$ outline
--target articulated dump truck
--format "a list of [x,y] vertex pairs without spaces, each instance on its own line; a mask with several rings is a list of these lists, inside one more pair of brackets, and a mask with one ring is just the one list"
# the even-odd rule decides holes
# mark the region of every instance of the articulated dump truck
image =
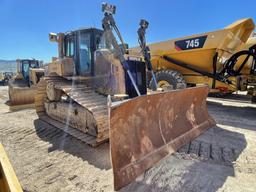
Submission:
[[33,104],[35,95],[36,85],[44,74],[44,69],[40,68],[40,64],[38,60],[32,59],[21,59],[23,60],[18,59],[17,61],[16,59],[17,65],[17,75],[15,76],[9,81],[8,85],[9,99],[9,103],[10,107],[19,106],[30,104]]
[[[223,95],[234,92],[239,90],[244,91],[251,87],[255,87],[256,77],[256,67],[255,63],[256,59],[256,43],[255,38],[252,37],[248,40],[255,27],[252,19],[243,19],[237,21],[223,29],[215,31],[165,41],[157,43],[153,43],[149,45],[150,51],[152,57],[151,61],[156,75],[156,80],[159,87],[168,87],[171,89],[190,87],[200,84],[204,84],[208,85],[212,92],[219,95]],[[138,55],[141,50],[137,47],[130,50],[130,54]],[[148,86],[152,87],[153,79]]]
[[[251,95],[252,97],[252,102],[255,103],[256,103],[256,60],[251,57],[247,56],[243,56],[242,58],[239,58],[238,63],[239,64],[235,65],[235,70],[240,70],[240,66],[242,66],[242,71],[241,69],[242,76],[241,74],[240,80],[244,83],[240,85],[239,90],[245,91],[247,90],[248,91],[248,95]],[[249,39],[247,40],[246,44],[243,44],[240,48],[241,52],[244,50],[248,50],[255,54],[256,54],[256,33],[253,33]]]
[[5,151],[1,143],[0,144],[0,191],[3,192],[21,192],[23,191],[19,182],[9,160]]
[[[49,63],[46,74],[37,85],[37,92],[35,98],[36,111],[40,119],[49,123],[88,144],[95,147],[109,140],[114,177],[114,186],[116,190],[126,185],[167,155],[172,153],[180,147],[193,139],[215,124],[214,120],[209,116],[206,105],[206,98],[209,90],[207,86],[162,92],[154,91],[147,92],[146,79],[146,67],[142,57],[130,57],[126,53],[126,47],[114,20],[115,6],[103,4],[104,17],[102,21],[103,29],[87,28],[58,34],[50,33],[50,40],[58,43],[59,56]],[[118,44],[116,36],[120,39],[121,45]]]

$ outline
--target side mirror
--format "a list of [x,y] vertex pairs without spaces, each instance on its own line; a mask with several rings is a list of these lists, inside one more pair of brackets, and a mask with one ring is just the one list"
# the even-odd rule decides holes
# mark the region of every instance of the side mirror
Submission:
[[49,33],[49,38],[50,42],[58,42],[58,39],[57,34],[53,33]]

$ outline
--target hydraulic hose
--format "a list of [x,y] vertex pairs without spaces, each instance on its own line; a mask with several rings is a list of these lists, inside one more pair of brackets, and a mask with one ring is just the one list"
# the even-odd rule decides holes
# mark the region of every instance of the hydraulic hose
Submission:
[[[118,28],[115,23],[112,13],[106,12],[105,11],[104,18],[102,21],[102,25],[104,30],[107,35],[108,40],[109,40],[114,48],[117,52],[117,56],[121,63],[123,67],[127,73],[131,81],[133,86],[135,89],[138,96],[140,96],[141,95],[139,90],[133,77],[132,74],[129,69],[129,66],[124,56],[126,50],[125,49],[124,42],[120,32]],[[113,28],[116,33],[123,46],[123,50],[120,48],[118,44],[114,34],[112,30],[113,30]]]

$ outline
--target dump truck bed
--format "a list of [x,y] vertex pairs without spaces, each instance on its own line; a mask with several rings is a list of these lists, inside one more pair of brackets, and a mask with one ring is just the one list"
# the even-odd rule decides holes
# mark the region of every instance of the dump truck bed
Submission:
[[[217,122],[217,126],[210,129],[202,135],[179,150],[179,152],[166,158],[129,185],[120,191],[218,191],[253,191],[256,187],[256,160],[254,156],[255,153],[256,135],[255,119],[256,111],[255,105],[250,104],[249,98],[245,96],[240,96],[240,98],[233,97],[225,99],[210,98],[208,104],[209,112]],[[48,191],[113,191],[113,179],[109,154],[109,147],[107,143],[95,149],[88,146],[73,137],[63,134],[63,132],[44,122],[37,119],[36,110],[27,110],[11,113],[5,113],[8,111],[4,104],[6,100],[6,87],[1,87],[0,96],[0,142],[3,143],[21,184],[23,189],[27,191],[41,192]]]
[[[154,43],[148,45],[151,55],[151,60],[153,68],[156,73],[156,77],[160,76],[161,80],[168,82],[168,78],[161,75],[165,70],[174,71],[178,71],[183,77],[188,86],[193,86],[201,84],[207,84],[211,88],[213,92],[231,93],[238,90],[244,90],[243,85],[240,81],[241,78],[245,81],[252,78],[247,75],[252,62],[252,55],[248,51],[248,46],[246,51],[241,52],[242,48],[247,47],[246,42],[256,26],[251,18],[239,20],[228,26],[223,29],[188,36]],[[129,54],[137,56],[140,55],[140,49],[137,47],[130,49]],[[239,70],[241,65],[241,72],[231,74],[231,72],[226,72],[238,68]],[[247,58],[248,53],[251,56],[245,66],[241,63]],[[233,64],[236,66],[226,64],[236,61],[233,57],[238,57],[239,62]],[[158,85],[161,86],[162,82]],[[239,77],[237,76],[244,76],[244,77]]]
[[[254,29],[255,26],[252,19],[241,19],[228,26],[223,29],[182,37],[154,43],[147,45],[149,46],[152,59],[152,63],[154,70],[166,69],[170,69],[176,70],[183,74],[199,74],[192,71],[182,67],[170,64],[169,62],[159,59],[165,55],[170,57],[174,59],[191,65],[201,69],[208,72],[212,72],[212,68],[213,58],[217,51],[218,55],[222,60],[217,62],[223,62],[227,59],[233,54],[238,51],[240,46],[245,44],[250,35]],[[136,48],[131,48],[129,53],[132,55],[139,55],[140,50],[137,46]],[[218,71],[221,66],[217,66]]]

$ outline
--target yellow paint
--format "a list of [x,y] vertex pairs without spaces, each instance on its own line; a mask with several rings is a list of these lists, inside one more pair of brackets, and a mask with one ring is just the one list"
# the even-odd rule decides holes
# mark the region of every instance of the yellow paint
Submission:
[[4,76],[2,72],[0,72],[0,81],[3,81],[4,80]]
[[13,169],[5,151],[4,150],[3,146],[0,144],[0,191],[3,192],[21,192],[23,191],[19,182]]
[[170,86],[169,82],[164,80],[160,80],[162,81],[158,81],[158,85],[161,89],[162,88],[166,86]]
[[[213,59],[215,54],[218,53],[217,71],[220,71],[223,67],[224,62],[228,59],[235,53],[245,48],[248,49],[249,45],[256,44],[256,39],[247,41],[253,31],[255,27],[253,20],[249,18],[250,19],[242,19],[237,21],[223,29],[211,32],[204,33],[160,42],[154,43],[148,45],[150,49],[151,53],[152,59],[151,59],[154,71],[157,71],[165,69],[169,69],[178,71],[185,77],[186,83],[195,84],[208,84],[210,88],[212,85],[212,79],[201,75],[188,69],[178,66],[167,61],[161,58],[164,55],[169,56],[173,59],[186,63],[194,67],[213,74]],[[184,50],[176,50],[175,45],[175,41],[199,37],[200,36],[206,36],[207,34],[207,38],[204,44],[203,48],[199,48]],[[221,82],[216,82],[216,88],[218,86],[227,88],[230,91],[234,91],[238,88]],[[139,55],[140,48],[137,47],[130,50],[129,53],[131,55]],[[241,73],[248,73],[249,63]],[[232,78],[233,81],[237,82],[237,79]]]

